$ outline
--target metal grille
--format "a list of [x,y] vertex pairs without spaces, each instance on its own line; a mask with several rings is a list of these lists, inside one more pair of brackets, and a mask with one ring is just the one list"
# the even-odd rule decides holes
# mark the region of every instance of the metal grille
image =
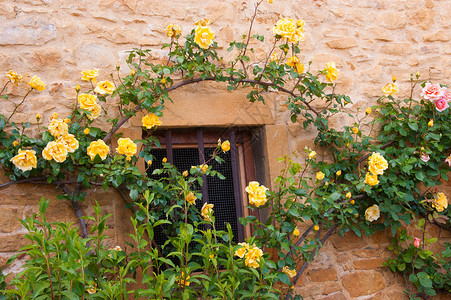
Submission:
[[[225,162],[220,164],[213,160],[209,162],[213,169],[226,177],[223,181],[217,177],[212,177],[208,176],[206,182],[208,189],[208,203],[214,204],[215,225],[217,230],[222,230],[226,231],[226,223],[230,223],[234,236],[233,241],[238,243],[238,223],[233,184],[233,176],[231,158],[231,151],[221,155]],[[191,166],[200,164],[199,151],[197,148],[172,148],[173,165],[181,172],[185,170],[190,170]],[[148,171],[148,175],[156,179],[160,179],[163,175],[153,175],[151,174],[154,169],[162,167],[162,159],[167,156],[166,149],[154,149],[150,151],[154,158],[151,169]],[[166,238],[163,232],[155,230],[155,239],[156,243],[161,245],[165,242]],[[215,148],[211,147],[204,148],[204,156],[207,161],[210,158]],[[197,201],[196,206],[199,212],[203,204],[202,201]],[[201,186],[192,186],[192,190],[201,191]]]

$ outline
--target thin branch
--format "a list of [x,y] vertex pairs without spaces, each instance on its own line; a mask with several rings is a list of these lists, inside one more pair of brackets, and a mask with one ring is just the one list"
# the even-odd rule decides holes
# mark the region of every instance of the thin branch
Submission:
[[9,122],[9,121],[16,111],[21,104],[23,104],[23,102],[24,102],[26,98],[30,93],[33,89],[32,87],[25,95],[21,102],[17,105],[9,117],[8,116],[7,122]]

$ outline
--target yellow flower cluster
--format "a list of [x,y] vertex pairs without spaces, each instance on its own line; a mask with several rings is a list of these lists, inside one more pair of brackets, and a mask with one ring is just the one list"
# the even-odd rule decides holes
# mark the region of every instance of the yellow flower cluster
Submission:
[[166,34],[167,37],[171,37],[178,38],[181,34],[181,26],[178,24],[171,24],[173,23],[169,24],[165,30]]
[[201,216],[202,216],[204,220],[212,222],[210,221],[212,221],[211,217],[213,213],[213,210],[214,204],[210,204],[204,203],[201,210]]
[[36,152],[33,150],[26,150],[20,149],[17,155],[10,159],[10,160],[16,167],[24,172],[29,171],[33,168],[37,168],[37,161]]
[[34,75],[28,83],[31,87],[31,88],[35,89],[39,91],[41,91],[45,90],[46,86],[46,85],[38,76]]
[[81,80],[85,81],[89,81],[92,80],[92,81],[95,85],[97,81],[96,77],[98,76],[98,69],[94,69],[92,70],[85,70],[81,72],[83,76],[82,76]]
[[118,148],[116,148],[116,150],[119,154],[123,154],[127,156],[127,160],[130,161],[132,156],[137,152],[137,145],[129,138],[120,138],[118,141]]
[[142,120],[143,127],[150,129],[155,126],[159,126],[163,123],[159,120],[159,117],[153,113],[150,113],[143,117]]
[[302,73],[304,70],[304,66],[296,56],[293,56],[292,58],[291,56],[286,64],[291,67],[294,68],[297,73]]
[[93,159],[94,161],[95,156],[98,155],[100,156],[102,160],[106,159],[106,158],[110,151],[109,146],[106,145],[104,141],[99,139],[100,140],[94,141],[92,141],[87,149],[87,153],[90,157],[92,162]]
[[253,181],[249,183],[249,184],[245,189],[245,190],[248,194],[249,198],[249,203],[258,207],[265,204],[267,200],[266,193],[267,189],[265,186],[261,185],[256,181]]
[[48,128],[49,132],[56,138],[57,138],[62,135],[64,135],[68,133],[68,124],[63,121],[65,120],[57,119],[56,120],[57,116],[56,114],[56,118],[53,118],[50,122]]
[[94,91],[95,92],[101,95],[109,94],[111,95],[115,90],[116,89],[113,83],[109,81],[100,81],[95,88]]
[[17,86],[20,81],[22,81],[23,78],[24,77],[11,70],[7,72],[7,77],[9,81]]
[[303,28],[306,23],[302,20],[294,20],[290,18],[281,18],[277,22],[272,30],[276,37],[277,38],[286,38],[289,42],[293,43],[297,43],[304,40],[304,30]]
[[432,202],[432,207],[436,209],[439,212],[441,212],[445,210],[448,206],[448,202],[447,198],[445,194],[441,192],[439,192],[434,199],[434,202]]
[[178,285],[181,286],[189,286],[190,284],[191,283],[187,280],[191,277],[188,275],[189,276],[185,276],[183,270],[181,273],[181,276],[179,276],[175,279],[178,281]]
[[288,275],[289,278],[293,278],[297,274],[296,269],[291,270],[287,267],[289,266],[286,266],[282,268],[282,272]]
[[86,116],[91,120],[92,120],[100,116],[101,109],[100,105],[97,104],[97,96],[90,94],[80,94],[78,97],[78,103],[80,107],[81,108],[89,112],[91,112]]
[[370,222],[372,222],[376,220],[380,217],[380,210],[378,206],[379,205],[374,204],[374,205],[366,209],[365,214],[365,219]]
[[234,255],[239,257],[241,258],[245,257],[245,265],[249,267],[255,268],[259,268],[260,259],[263,254],[263,251],[259,248],[255,246],[255,244],[251,246],[247,243],[244,242],[239,244],[241,247],[235,251]]
[[382,92],[383,92],[385,96],[393,96],[397,94],[399,90],[397,85],[393,82],[394,83],[388,83],[382,88]]
[[326,72],[325,76],[327,81],[331,82],[332,83],[337,80],[339,75],[339,71],[336,67],[335,63],[333,62],[329,62],[327,63],[326,64],[326,68],[323,70]]
[[61,163],[65,161],[67,157],[68,153],[72,153],[79,148],[79,142],[75,139],[74,135],[66,133],[60,136],[57,140],[49,142],[43,150],[42,153],[43,158],[47,160],[54,160]]

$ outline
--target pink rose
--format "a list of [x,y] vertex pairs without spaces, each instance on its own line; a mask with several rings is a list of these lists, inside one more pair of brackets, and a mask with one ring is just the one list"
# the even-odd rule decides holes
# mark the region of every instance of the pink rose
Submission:
[[436,83],[437,84],[426,83],[425,87],[423,88],[421,93],[420,95],[426,99],[433,101],[440,99],[440,98],[443,94],[445,90],[445,89],[440,86],[440,85]]
[[450,102],[451,100],[451,92],[446,88],[442,88],[443,92],[443,94],[440,99],[446,100],[446,101]]
[[449,107],[448,101],[444,100],[446,99],[441,98],[441,99],[435,101],[435,106],[437,110],[441,112],[445,110],[445,109]]
[[422,161],[427,162],[430,160],[430,159],[429,155],[425,153],[421,153],[420,158]]
[[421,242],[419,238],[415,237],[414,240],[414,246],[415,248],[419,248],[420,246],[420,242]]

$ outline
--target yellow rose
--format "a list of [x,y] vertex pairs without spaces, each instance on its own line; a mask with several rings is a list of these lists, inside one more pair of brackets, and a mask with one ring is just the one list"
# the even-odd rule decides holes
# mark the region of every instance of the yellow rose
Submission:
[[292,233],[294,237],[295,237],[299,236],[300,232],[298,228],[296,227],[293,231]]
[[90,94],[80,94],[78,97],[78,103],[81,109],[90,110],[93,106],[97,105],[97,96]]
[[436,196],[434,200],[434,202],[432,202],[432,207],[436,209],[439,212],[441,212],[445,210],[448,206],[448,202],[447,198],[445,194],[441,192],[439,192]]
[[428,126],[431,127],[435,124],[434,123],[433,119],[430,119],[429,123],[428,121]]
[[201,26],[205,27],[210,25],[210,23],[211,23],[209,18],[204,18],[202,19],[201,19],[195,22],[194,25],[197,26]]
[[291,56],[286,64],[289,66],[293,67],[297,73],[302,73],[304,70],[304,66],[296,56],[293,56],[292,58]]
[[291,38],[295,33],[296,29],[296,25],[292,18],[283,18],[279,20],[278,20],[275,26],[272,30],[273,32],[277,37],[291,39]]
[[7,72],[7,77],[11,83],[15,84],[17,86],[23,78],[24,77],[11,70]]
[[221,144],[221,148],[223,152],[226,152],[230,150],[230,143],[227,139],[227,141],[225,141]]
[[374,204],[374,205],[366,209],[365,214],[365,219],[370,222],[372,222],[376,220],[380,217],[380,210],[378,206],[379,205]]
[[94,92],[95,92],[102,95],[109,94],[111,95],[115,90],[116,89],[112,82],[108,81],[100,81],[102,82],[98,82],[97,86],[95,87]]
[[258,207],[265,204],[267,200],[266,193],[267,189],[264,185],[260,186],[258,182],[257,181],[253,181],[249,183],[249,184],[245,189],[245,190],[248,194],[249,198],[249,203]]
[[120,154],[125,154],[129,159],[129,157],[134,155],[137,151],[137,145],[129,138],[120,138],[118,141],[118,148],[115,150]]
[[369,108],[366,108],[365,113],[367,114],[371,114],[372,110],[371,107],[367,107]]
[[92,81],[95,85],[97,81],[96,77],[98,76],[98,69],[95,69],[91,70],[85,70],[80,73],[84,76],[80,79],[84,81],[88,81],[92,80]]
[[339,71],[336,67],[335,63],[333,62],[330,62],[326,63],[326,69],[325,67],[326,75],[325,73],[326,80],[332,83],[337,80],[339,75]]
[[167,162],[167,158],[165,156],[162,160],[163,163],[166,163]]
[[178,38],[181,34],[181,26],[178,24],[169,24],[165,30],[166,32],[166,36],[169,37],[173,37]]
[[94,156],[99,155],[102,160],[106,159],[107,155],[108,155],[110,150],[108,145],[106,145],[104,141],[100,139],[96,141],[92,141],[87,149],[87,153],[90,157],[92,162],[92,160],[96,157]]
[[187,177],[188,176],[188,172],[186,169],[182,174],[183,177]]
[[200,167],[201,171],[205,174],[208,169],[208,165],[207,164],[204,164],[200,165]]
[[150,113],[143,117],[142,120],[143,127],[150,129],[155,126],[159,126],[163,123],[159,120],[159,117],[153,113]]
[[280,56],[277,52],[273,52],[271,56],[270,62],[271,60],[271,62],[275,61],[279,61],[280,57]]
[[244,242],[242,243],[238,243],[241,247],[236,250],[234,254],[234,256],[239,256],[237,257],[243,258],[249,248],[249,244]]
[[87,112],[89,112],[89,114],[87,114],[88,119],[93,120],[100,116],[101,110],[101,109],[100,105],[96,104],[88,109],[87,108]]
[[165,78],[163,77],[161,80],[161,84],[163,84],[163,85],[167,83],[165,82],[167,82]]
[[201,216],[202,216],[204,220],[212,222],[211,215],[213,214],[213,210],[211,209],[215,206],[212,204],[210,204],[204,203],[201,210]]
[[374,175],[383,175],[384,171],[388,168],[388,164],[384,157],[379,153],[377,152],[373,152],[371,156],[369,157],[368,161],[369,167],[369,171]]
[[196,44],[198,44],[199,47],[204,49],[208,49],[211,44],[213,43],[213,39],[215,38],[215,34],[206,26],[201,26],[199,25],[196,29],[195,35],[195,39],[194,40]]
[[79,148],[79,144],[78,140],[76,140],[74,135],[72,134],[63,134],[65,135],[61,135],[57,140],[58,144],[59,143],[65,144],[68,152],[71,153],[72,153]]
[[57,114],[56,112],[52,114],[50,118],[50,121],[57,119],[58,119],[58,112]]
[[90,133],[90,129],[89,128],[85,128],[83,132],[86,136],[87,135]]
[[318,231],[319,229],[319,225],[315,224],[317,225],[314,225],[314,231]]
[[353,127],[352,130],[354,134],[357,134],[359,131],[360,130],[356,127]]
[[399,90],[397,85],[394,83],[388,83],[382,88],[382,92],[383,92],[385,96],[389,96],[387,95],[393,96],[397,94]]
[[190,191],[189,193],[185,195],[185,201],[193,205],[195,205],[195,202],[197,198],[194,193]]
[[326,175],[322,172],[320,171],[316,173],[316,179],[319,180],[323,180],[325,176]]
[[365,183],[371,186],[374,186],[378,184],[379,182],[378,177],[377,179],[377,175],[371,175],[370,173],[366,173],[365,179]]
[[19,143],[18,141],[14,141],[13,144],[14,147],[16,147],[20,144]]
[[63,162],[66,160],[68,152],[67,149],[66,145],[64,143],[60,143],[56,141],[50,141],[43,150],[42,153],[43,158],[47,160],[51,160],[53,159],[58,162]]
[[63,120],[59,119],[53,119],[49,124],[48,129],[51,134],[56,138],[57,138],[61,135],[67,134],[68,132],[68,126]]
[[355,202],[356,201],[352,200],[351,199],[350,204],[354,204]]
[[46,85],[38,76],[34,75],[31,79],[29,83],[28,84],[34,89],[41,91],[45,90],[46,86]]
[[336,173],[336,176],[340,176],[342,173],[341,169],[340,171],[339,169]]
[[10,159],[10,160],[16,167],[24,172],[29,171],[32,169],[37,167],[37,161],[36,152],[33,150],[26,150],[20,149],[17,155]]
[[249,267],[256,268],[258,268],[259,267],[260,259],[263,254],[263,251],[257,247],[253,246],[252,247],[248,249],[247,253],[245,255],[245,265]]
[[69,118],[65,118],[63,121],[64,123],[69,124],[71,120]]
[[296,270],[296,269],[291,270],[287,267],[289,266],[286,266],[282,268],[282,272],[283,272],[288,275],[289,278],[291,278],[295,277],[297,273]]
[[78,93],[81,89],[80,85],[78,83],[75,88],[76,92]]
[[347,200],[348,199],[352,197],[352,196],[351,192],[347,192],[346,195]]
[[310,151],[309,155],[308,155],[310,159],[311,159],[315,158],[317,153],[315,152],[317,151]]

